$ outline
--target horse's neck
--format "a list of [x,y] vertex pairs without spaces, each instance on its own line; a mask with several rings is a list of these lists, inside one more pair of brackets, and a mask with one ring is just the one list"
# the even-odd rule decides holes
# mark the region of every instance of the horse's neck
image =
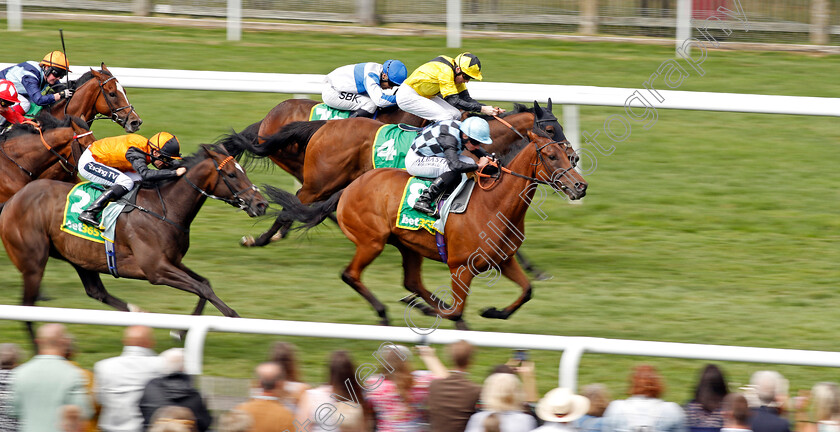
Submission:
[[[510,127],[499,121],[495,121],[491,123],[491,135],[494,136],[494,142],[485,148],[486,152],[504,154],[508,152],[511,146],[522,140],[522,136],[525,136],[528,130],[532,129],[534,122],[534,114],[526,112],[506,116],[503,120],[508,123]],[[497,130],[494,134],[492,129]]]
[[[58,162],[56,156],[45,147],[40,134],[33,134],[15,138],[4,143],[4,150],[18,163],[31,172],[37,177]],[[48,131],[44,134],[44,138],[50,148],[61,155],[66,158],[69,154],[69,143],[73,139],[69,136],[73,133],[71,128],[61,128]]]
[[190,168],[183,176],[176,179],[165,186],[161,190],[161,195],[166,207],[166,218],[186,228],[192,223],[207,198],[187,182],[187,179],[200,188],[205,191],[209,189],[208,182],[210,175],[210,169],[202,162]]
[[[67,115],[80,117],[85,121],[89,121],[93,119],[97,113],[96,108],[96,100],[99,95],[97,88],[98,84],[95,78],[88,81],[84,84],[76,91],[71,99],[66,103],[66,111]],[[63,117],[65,107],[61,106],[62,116]]]
[[[535,191],[537,184],[528,179],[521,178],[507,173],[503,173],[497,185],[482,195],[491,202],[491,208],[502,213],[515,224],[520,223],[524,218]],[[521,150],[517,156],[510,162],[506,168],[515,173],[530,177],[534,177],[537,159],[534,145],[529,145]]]

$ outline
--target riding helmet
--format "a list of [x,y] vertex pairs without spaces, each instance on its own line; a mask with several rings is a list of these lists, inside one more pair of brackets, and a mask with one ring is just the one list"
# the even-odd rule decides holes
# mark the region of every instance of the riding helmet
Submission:
[[472,79],[478,80],[482,80],[481,68],[481,64],[478,57],[468,52],[460,54],[454,59],[456,66],[460,68],[463,73],[467,75]]
[[401,61],[397,60],[387,60],[383,65],[383,71],[388,77],[388,81],[389,81],[396,85],[400,85],[404,82],[407,77],[407,68]]
[[180,145],[178,140],[174,135],[163,131],[156,134],[149,139],[148,143],[150,147],[160,152],[162,156],[174,159],[180,159]]
[[469,137],[483,144],[491,144],[492,140],[490,136],[490,132],[489,125],[486,120],[476,116],[465,119],[461,124],[460,130]]

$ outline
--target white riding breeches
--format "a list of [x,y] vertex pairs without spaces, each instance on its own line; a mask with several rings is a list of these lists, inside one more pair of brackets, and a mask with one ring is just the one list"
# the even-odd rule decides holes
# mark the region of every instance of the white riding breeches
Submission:
[[136,182],[143,180],[137,172],[129,172],[125,173],[96,161],[88,149],[79,157],[79,173],[81,177],[95,183],[107,186],[118,184],[122,186],[127,190],[131,190]]
[[354,111],[362,109],[370,113],[374,113],[377,107],[371,98],[366,95],[336,90],[329,83],[325,83],[322,93],[322,100],[329,106],[336,109]]
[[438,95],[435,96],[430,99],[420,95],[411,87],[407,85],[401,85],[396,94],[397,105],[402,110],[431,121],[450,120],[460,120],[462,114],[459,110],[448,103]]

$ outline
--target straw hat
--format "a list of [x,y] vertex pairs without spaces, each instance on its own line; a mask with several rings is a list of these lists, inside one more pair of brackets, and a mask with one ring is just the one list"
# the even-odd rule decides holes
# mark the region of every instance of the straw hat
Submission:
[[536,409],[536,413],[539,418],[547,422],[556,422],[558,423],[571,422],[578,419],[587,413],[590,406],[590,402],[586,397],[573,394],[568,388],[555,388],[547,393],[538,403]]

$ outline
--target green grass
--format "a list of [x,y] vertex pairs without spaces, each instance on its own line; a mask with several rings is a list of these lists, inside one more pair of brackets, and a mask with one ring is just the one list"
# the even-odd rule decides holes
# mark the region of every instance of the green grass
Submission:
[[[840,132],[835,118],[659,110],[660,120],[648,131],[638,128],[608,156],[599,155],[584,205],[572,206],[553,196],[545,205],[546,221],[529,214],[523,251],[555,278],[535,284],[535,298],[507,321],[484,320],[476,314],[481,307],[507,305],[519,292],[509,280],[489,287],[477,280],[465,316],[476,330],[820,350],[835,350],[840,324],[834,317],[840,292],[840,202],[838,162]],[[60,46],[56,29],[63,27],[72,64],[106,64],[110,66],[323,74],[344,63],[400,57],[411,69],[439,54],[457,55],[442,38],[354,37],[307,33],[245,33],[241,42],[225,42],[224,31],[98,23],[27,22],[25,33],[1,32],[0,59],[11,62],[34,59]],[[208,202],[192,226],[191,249],[184,262],[211,281],[220,297],[245,317],[372,324],[377,320],[366,302],[337,277],[354,252],[352,244],[330,223],[297,238],[259,250],[239,248],[239,236],[259,233],[269,226],[219,202]],[[493,81],[638,88],[673,51],[669,48],[637,45],[523,40],[467,39],[464,48],[481,56],[486,78]],[[704,78],[692,74],[680,90],[840,97],[840,57],[776,53],[709,51]],[[187,149],[258,120],[288,95],[250,93],[129,89],[129,96],[144,121],[143,134],[166,130],[177,134]],[[630,367],[643,360],[662,369],[669,385],[668,400],[685,401],[704,362],[586,354],[580,368],[580,383],[605,382],[620,396]],[[211,333],[206,341],[205,374],[244,377],[265,355],[273,337]],[[103,277],[111,293],[153,312],[190,313],[195,297],[145,282]],[[387,306],[395,323],[402,315],[399,254],[391,247],[365,272],[365,282]],[[299,346],[307,381],[321,381],[328,351],[348,347],[361,363],[379,344],[372,342],[287,338]],[[48,306],[99,309],[108,308],[86,297],[74,271],[64,262],[50,261],[43,286],[54,299]],[[120,352],[120,328],[71,326],[80,346],[79,362],[85,366]],[[724,362],[732,383],[744,383],[757,368],[777,368],[791,380],[791,389],[808,388],[817,381],[838,380],[837,370]],[[8,305],[20,302],[20,275],[0,251],[0,294]],[[559,353],[535,353],[541,392],[556,384]],[[593,131],[619,108],[581,107],[582,129]],[[508,350],[482,348],[474,379],[481,380],[492,366],[507,359]],[[252,181],[292,189],[292,178],[278,170],[249,172]],[[26,342],[19,323],[0,321],[0,341]],[[431,288],[447,282],[444,265],[428,262],[424,279]],[[93,128],[98,138],[122,133],[114,123],[97,122]],[[175,344],[159,331],[160,349]]]

